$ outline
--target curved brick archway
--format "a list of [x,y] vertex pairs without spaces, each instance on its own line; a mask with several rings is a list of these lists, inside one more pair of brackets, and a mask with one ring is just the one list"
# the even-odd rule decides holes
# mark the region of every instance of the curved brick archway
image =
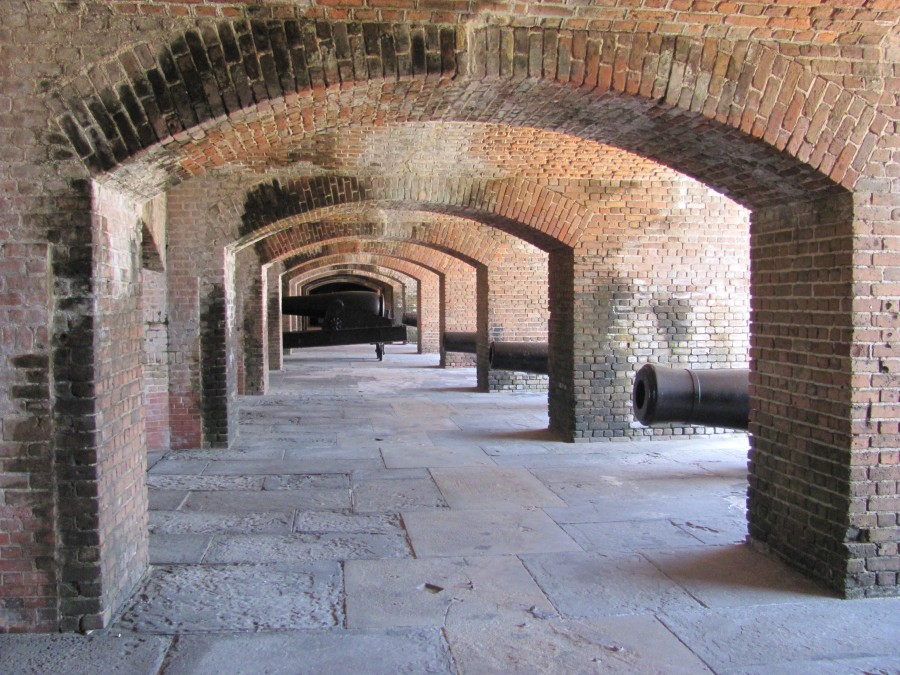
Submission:
[[[140,425],[122,428],[130,414],[112,419],[104,401],[77,396],[112,361],[104,343],[63,343],[72,333],[122,328],[130,346],[140,325],[137,295],[125,261],[141,242],[130,232],[140,209],[109,194],[103,180],[146,198],[199,173],[244,177],[269,170],[289,181],[304,173],[335,173],[334,167],[315,163],[354,125],[458,123],[552,130],[582,141],[614,145],[691,175],[753,209],[756,391],[751,535],[847,594],[897,593],[896,550],[884,521],[896,522],[896,496],[867,493],[896,460],[897,416],[894,398],[895,271],[896,150],[890,148],[896,113],[896,78],[867,91],[876,76],[841,77],[840,68],[888,74],[895,64],[881,51],[897,17],[884,7],[832,13],[792,4],[790,15],[742,15],[740,2],[714,26],[700,14],[634,7],[558,6],[526,2],[515,12],[549,13],[556,18],[516,17],[502,2],[464,26],[471,13],[412,10],[392,15],[390,0],[379,9],[310,4],[318,23],[285,6],[255,6],[252,20],[237,16],[245,8],[209,2],[27,4],[31,25],[48,25],[77,41],[77,49],[51,48],[29,30],[11,31],[10,68],[4,69],[3,134],[13,151],[3,225],[23,247],[9,254],[28,261],[35,310],[6,322],[16,327],[3,383],[45,380],[46,400],[63,401],[52,415],[38,416],[23,389],[11,386],[4,414],[26,425],[55,428],[42,445],[46,457],[99,456],[138,466]],[[111,518],[87,498],[48,517],[34,541],[61,534],[61,577],[85,579],[100,591],[85,599],[44,569],[36,570],[45,604],[14,624],[88,629],[102,625],[140,570],[105,550],[141,551],[139,505],[131,519]],[[22,470],[37,485],[57,485],[73,494],[92,495],[98,476],[73,481],[48,458],[43,468]],[[441,191],[504,190],[513,203],[529,191],[480,179],[446,184]],[[107,548],[89,547],[82,566],[74,510]],[[108,381],[139,378],[139,348]],[[101,445],[111,437],[124,438],[134,457]],[[516,227],[531,216],[511,216],[492,225]],[[165,19],[123,17],[152,10],[167,13]],[[52,512],[56,497],[41,497],[41,513]],[[48,551],[35,543],[31,554],[47,559]]]
[[[162,49],[138,46],[120,53],[105,67],[87,73],[82,91],[71,85],[55,92],[58,122],[72,149],[97,173],[108,172],[135,155],[160,144],[164,145],[157,163],[187,177],[229,160],[210,148],[221,147],[220,129],[232,126],[254,106],[265,117],[283,101],[286,108],[306,108],[296,92],[312,91],[308,104],[338,91],[372,83],[374,93],[402,91],[404,100],[369,114],[376,120],[393,110],[411,110],[420,120],[432,115],[453,120],[457,100],[441,101],[436,92],[472,87],[492,93],[480,115],[496,116],[519,105],[526,110],[540,100],[558,112],[541,126],[548,129],[576,120],[577,135],[608,143],[666,163],[751,207],[758,201],[746,188],[739,164],[745,154],[757,188],[766,183],[779,193],[787,182],[828,191],[828,181],[815,178],[818,174],[852,188],[889,120],[863,99],[827,79],[810,74],[788,56],[758,42],[732,43],[723,41],[539,28],[483,27],[465,36],[455,25],[430,29],[413,25],[322,23],[289,19],[281,22],[242,21],[214,23],[176,36]],[[310,117],[295,116],[304,131],[326,128],[330,105],[309,106]],[[177,146],[192,146],[191,129],[202,128],[194,155],[178,160]],[[579,106],[600,101],[589,121],[577,124]],[[479,121],[470,108],[465,110],[467,121]],[[249,124],[264,128],[251,111]],[[703,137],[702,147],[690,139]]]
[[421,317],[417,331],[418,348],[420,352],[439,352],[441,343],[440,336],[443,329],[445,313],[442,303],[444,286],[447,278],[455,269],[454,260],[450,255],[408,242],[357,241],[353,237],[324,244],[313,244],[295,252],[283,262],[288,275],[304,274],[322,267],[354,260],[365,260],[379,266],[405,275],[415,280],[417,285],[417,308]]

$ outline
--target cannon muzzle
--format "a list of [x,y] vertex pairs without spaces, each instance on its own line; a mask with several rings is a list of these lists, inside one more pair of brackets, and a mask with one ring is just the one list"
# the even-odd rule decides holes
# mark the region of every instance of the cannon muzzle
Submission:
[[475,354],[477,353],[477,332],[444,332],[442,338],[444,350],[447,352],[457,352]]
[[383,297],[377,293],[366,291],[347,291],[343,292],[298,296],[287,296],[282,299],[282,313],[284,314],[323,318],[327,315],[338,314],[344,314],[374,316],[380,317],[384,316],[384,304]]
[[547,342],[499,342],[495,341],[490,344],[489,357],[491,370],[505,370],[525,372],[540,374],[548,374],[548,357],[549,347]]
[[638,372],[635,378],[632,397],[634,415],[637,421],[646,426],[668,423],[690,424],[744,430],[749,427],[749,369],[721,369],[699,370],[669,368],[647,363]]
[[401,323],[406,326],[414,327],[418,327],[418,319],[417,312],[404,312],[401,319]]

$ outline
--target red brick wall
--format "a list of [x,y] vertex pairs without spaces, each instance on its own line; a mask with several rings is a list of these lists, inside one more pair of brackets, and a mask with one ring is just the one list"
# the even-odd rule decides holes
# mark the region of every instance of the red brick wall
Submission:
[[142,302],[144,314],[144,346],[143,379],[145,421],[148,450],[168,450],[170,446],[168,314],[168,289],[165,271],[166,239],[166,222],[167,218],[165,196],[143,205],[142,251],[150,251],[151,264],[145,259],[142,274]]
[[56,525],[57,507],[53,492],[53,427],[51,421],[51,391],[48,324],[51,295],[49,250],[45,243],[6,243],[1,245],[3,274],[0,278],[0,336],[4,358],[0,363],[0,371],[8,393],[0,401],[0,431],[0,614],[0,632],[30,630],[48,631],[57,628],[58,570]]
[[[93,443],[81,451],[92,455],[92,462],[75,459],[82,471],[75,471],[60,491],[69,495],[61,512],[62,543],[67,552],[62,579],[66,591],[61,606],[61,626],[86,630],[104,627],[117,607],[126,600],[148,566],[148,556],[145,428],[142,403],[143,314],[141,305],[140,208],[132,199],[105,187],[95,186],[93,193],[94,256],[92,262],[95,311],[91,331],[94,361],[91,404],[95,407]],[[87,469],[94,475],[77,475]]]
[[[0,72],[0,240],[4,249],[2,393],[4,510],[1,539],[32,562],[0,576],[10,630],[42,627],[52,620],[53,568],[68,592],[76,582],[94,599],[98,579],[73,577],[78,561],[93,556],[102,521],[74,524],[71,514],[82,511],[73,484],[96,492],[96,480],[78,475],[72,462],[90,465],[114,423],[95,429],[94,371],[128,373],[130,366],[95,335],[111,330],[128,345],[132,295],[95,295],[92,264],[103,260],[93,236],[86,177],[103,175],[145,197],[186,186],[194,205],[179,205],[184,230],[168,264],[172,444],[226,443],[235,370],[200,368],[200,359],[237,366],[234,291],[222,260],[192,271],[190,242],[217,255],[261,221],[275,227],[298,212],[267,213],[269,190],[253,191],[272,166],[295,181],[309,169],[310,204],[322,215],[329,204],[322,196],[342,194],[341,203],[386,202],[422,213],[423,229],[447,215],[501,229],[550,250],[551,418],[555,426],[603,436],[626,418],[605,419],[596,403],[611,386],[621,414],[627,392],[624,349],[644,341],[654,348],[651,328],[673,320],[714,316],[712,300],[701,296],[683,313],[677,276],[643,298],[644,288],[613,280],[636,264],[618,252],[607,262],[588,237],[611,223],[596,176],[654,186],[664,164],[695,177],[753,211],[754,222],[780,230],[782,218],[810,224],[807,203],[853,199],[839,237],[812,225],[817,261],[833,255],[851,270],[850,287],[830,316],[840,348],[836,378],[848,380],[835,400],[834,383],[808,379],[800,362],[822,359],[818,342],[799,352],[784,349],[780,333],[810,328],[793,312],[786,326],[763,319],[753,358],[759,376],[759,460],[805,476],[781,507],[807,503],[817,472],[791,458],[828,456],[830,514],[846,508],[847,528],[810,527],[811,544],[800,555],[757,505],[755,537],[851,595],[897,594],[897,420],[892,373],[897,357],[896,220],[899,69],[896,62],[897,9],[887,5],[844,13],[833,3],[760,6],[737,2],[716,10],[526,3],[410,9],[389,1],[373,7],[346,2],[254,6],[251,13],[242,3],[113,1],[106,3],[8,3],[0,30],[6,62]],[[412,273],[447,274],[446,261],[410,248],[376,252]],[[802,400],[802,413],[827,421],[824,431],[807,422],[788,434],[777,412],[784,398]],[[783,280],[760,296],[760,316],[783,315],[775,298],[794,282]],[[617,313],[634,310],[640,299],[659,309],[628,328]],[[594,338],[617,339],[611,368],[598,367],[600,345]],[[91,601],[64,608],[65,617],[106,613]],[[758,483],[759,497],[785,485],[780,474]],[[488,334],[486,296],[478,292],[478,327]],[[59,564],[48,562],[51,531],[58,534]],[[47,482],[52,474],[61,488],[54,506]],[[763,274],[770,245],[753,254]],[[803,260],[788,260],[795,273],[810,275]],[[399,161],[377,166],[387,149]],[[595,271],[607,275],[598,286],[588,281]],[[582,329],[591,337],[569,349]],[[363,29],[385,39],[365,41]],[[636,154],[619,163],[620,149]]]
[[574,388],[576,400],[576,438],[709,433],[711,429],[677,426],[648,429],[634,423],[631,413],[631,385],[635,372],[646,362],[689,368],[748,367],[749,296],[749,225],[746,211],[695,182],[687,179],[636,186],[607,184],[605,201],[597,203],[604,217],[583,234],[575,253],[574,304]]
[[[487,268],[488,300],[488,342],[548,342],[548,279],[547,254],[520,240],[504,240],[494,246],[493,255]],[[547,391],[547,377],[539,374],[490,369],[488,379],[489,390],[524,390]]]

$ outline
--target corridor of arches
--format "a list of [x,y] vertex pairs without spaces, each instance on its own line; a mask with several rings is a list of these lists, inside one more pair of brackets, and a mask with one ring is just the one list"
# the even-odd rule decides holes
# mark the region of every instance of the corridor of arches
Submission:
[[[893,596],[898,592],[896,305],[894,238],[896,215],[896,11],[873,3],[849,25],[799,2],[790,10],[806,30],[774,17],[746,31],[744,4],[698,15],[665,9],[654,20],[624,2],[617,22],[566,11],[549,19],[543,3],[436,11],[352,3],[114,2],[27,3],[9,18],[10,68],[0,74],[2,129],[10,155],[4,241],[3,455],[0,459],[0,552],[11,564],[0,572],[4,631],[87,631],[106,628],[152,570],[153,470],[147,479],[147,457],[207,455],[224,464],[259,433],[241,419],[291,375],[281,336],[298,322],[281,314],[281,299],[346,277],[390,296],[393,318],[416,312],[412,351],[480,397],[528,396],[546,406],[546,418],[522,444],[552,442],[552,454],[597,457],[615,467],[639,443],[676,451],[685,438],[715,445],[729,433],[680,423],[649,429],[633,419],[630,389],[643,362],[698,369],[750,369],[749,433],[740,492],[746,495],[746,555],[765,555],[845,598]],[[491,370],[488,355],[492,341],[547,343],[546,375]],[[475,354],[448,353],[441,338],[449,330],[475,333]],[[413,404],[407,436],[422,440],[423,417]],[[299,433],[317,437],[315,418],[304,418]],[[467,443],[465,429],[451,429],[457,443]],[[367,400],[367,425],[380,405]]]

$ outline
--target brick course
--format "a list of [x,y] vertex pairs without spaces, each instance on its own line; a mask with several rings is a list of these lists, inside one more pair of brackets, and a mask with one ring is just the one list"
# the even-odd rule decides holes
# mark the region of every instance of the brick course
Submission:
[[[241,382],[264,387],[267,331],[261,267],[273,261],[296,272],[352,263],[389,268],[418,281],[421,349],[436,350],[441,329],[475,324],[486,337],[501,306],[489,290],[512,278],[526,255],[499,266],[482,254],[506,238],[521,238],[546,258],[547,275],[521,296],[546,301],[551,352],[550,425],[577,440],[693,432],[675,428],[652,432],[634,428],[627,409],[628,387],[638,356],[707,367],[749,361],[753,369],[750,533],[755,542],[849,596],[897,595],[897,454],[900,405],[896,397],[898,276],[895,225],[900,208],[898,13],[889,2],[860,8],[821,4],[679,3],[457,3],[332,0],[304,4],[111,0],[107,2],[10,4],[0,29],[6,65],[0,71],[0,248],[2,453],[0,463],[0,568],[1,630],[86,629],[103,625],[147,565],[143,449],[167,444],[174,448],[225,445],[233,440],[232,402]],[[747,333],[745,235],[750,231],[752,306]],[[390,234],[378,209],[415,218]],[[455,295],[475,291],[475,315],[460,310]],[[310,239],[287,241],[290,229],[310,231]]]

